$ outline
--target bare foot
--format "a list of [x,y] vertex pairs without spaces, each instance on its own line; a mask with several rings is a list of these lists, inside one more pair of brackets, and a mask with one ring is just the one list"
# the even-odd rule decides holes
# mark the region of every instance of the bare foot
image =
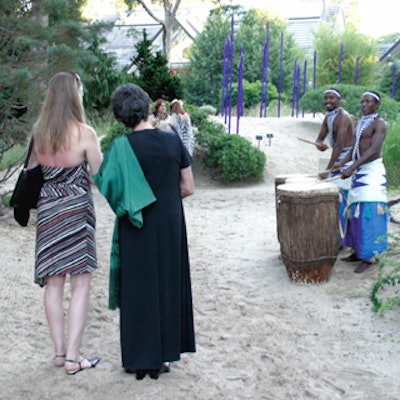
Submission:
[[375,265],[379,262],[377,261],[372,261],[374,262],[364,260],[355,268],[354,272],[357,273],[361,273],[365,271],[371,267],[373,265]]
[[54,366],[57,367],[63,367],[65,363],[65,355],[55,355],[54,360]]

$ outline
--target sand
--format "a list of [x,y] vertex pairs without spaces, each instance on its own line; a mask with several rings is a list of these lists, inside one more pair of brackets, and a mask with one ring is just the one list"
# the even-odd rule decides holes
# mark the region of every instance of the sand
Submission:
[[[255,135],[264,135],[259,147],[268,155],[265,178],[263,183],[240,185],[221,185],[204,176],[201,168],[195,168],[196,194],[184,200],[189,240],[197,347],[197,353],[183,355],[181,361],[171,364],[171,372],[154,381],[147,377],[141,381],[123,371],[120,360],[118,311],[107,310],[109,253],[114,217],[106,202],[94,188],[94,194],[98,225],[97,238],[99,269],[93,276],[90,313],[82,348],[83,355],[103,358],[97,368],[68,377],[63,369],[52,367],[53,348],[43,308],[43,289],[33,284],[33,267],[35,228],[33,217],[28,228],[21,228],[14,222],[10,209],[0,220],[2,267],[0,298],[1,317],[0,334],[0,399],[94,399],[98,400],[141,399],[207,400],[262,399],[270,400],[311,399],[393,400],[400,398],[400,321],[397,309],[378,314],[373,312],[369,296],[376,269],[360,274],[353,273],[354,266],[337,259],[328,282],[316,285],[301,285],[290,280],[280,256],[280,247],[277,239],[274,180],[276,175],[295,173],[316,173],[329,154],[318,152],[312,145],[299,141],[297,137],[315,140],[321,123],[321,116],[301,118],[241,118],[240,133],[258,146]],[[274,133],[269,146],[265,133]]]

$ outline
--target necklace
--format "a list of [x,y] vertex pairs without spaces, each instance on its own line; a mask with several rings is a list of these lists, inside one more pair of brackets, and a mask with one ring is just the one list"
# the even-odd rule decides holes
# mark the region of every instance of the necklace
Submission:
[[356,138],[355,143],[353,149],[352,156],[353,162],[361,157],[359,149],[359,146],[360,140],[362,136],[363,131],[373,122],[373,120],[379,116],[379,114],[375,113],[373,114],[365,115],[361,117],[361,118],[357,124],[356,129]]
[[327,114],[327,123],[329,135],[330,144],[333,149],[334,146],[333,127],[334,120],[336,117],[338,113],[338,109],[334,109],[336,110],[329,111]]

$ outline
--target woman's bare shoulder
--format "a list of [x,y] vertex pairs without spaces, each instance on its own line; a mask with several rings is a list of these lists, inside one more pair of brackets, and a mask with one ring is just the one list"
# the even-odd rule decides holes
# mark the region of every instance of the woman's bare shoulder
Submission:
[[84,141],[85,142],[90,142],[97,141],[98,139],[97,133],[95,131],[92,127],[86,124],[81,124],[79,128],[80,135],[80,139]]

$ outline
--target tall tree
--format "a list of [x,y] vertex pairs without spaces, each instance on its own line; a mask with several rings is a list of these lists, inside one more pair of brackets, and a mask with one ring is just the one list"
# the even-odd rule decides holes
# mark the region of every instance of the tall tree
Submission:
[[226,39],[230,32],[230,11],[223,8],[219,8],[211,11],[202,32],[197,36],[195,44],[191,46],[189,57],[190,61],[189,70],[183,76],[183,80],[186,92],[185,97],[188,102],[198,105],[209,104],[219,108],[221,95],[222,73],[224,54],[224,46]]
[[292,84],[294,58],[304,56],[295,43],[294,35],[286,31],[287,24],[281,19],[263,10],[255,9],[250,9],[239,21],[239,28],[235,36],[235,45],[236,59],[239,60],[239,50],[242,46],[244,50],[244,78],[250,82],[254,82],[262,79],[262,62],[264,45],[266,37],[266,26],[269,21],[269,81],[278,88],[279,80],[280,46],[281,32],[284,31],[283,54],[284,52],[283,62],[282,85],[282,90],[287,93],[291,92]]
[[343,42],[343,51],[342,74],[341,83],[346,84],[353,84],[355,71],[356,59],[359,58],[358,69],[358,84],[367,86],[374,81],[378,62],[376,42],[373,39],[365,35],[358,33],[355,27],[350,25],[346,27],[344,31],[335,30],[332,26],[326,25],[321,25],[315,36],[315,47],[317,55],[317,86],[330,85],[335,84],[338,80],[339,60],[340,46]]
[[159,51],[154,54],[151,49],[151,42],[147,37],[146,30],[143,31],[143,40],[136,45],[136,55],[132,60],[134,67],[135,65],[134,77],[134,81],[146,91],[152,99],[163,98],[167,100],[171,100],[175,98],[183,98],[183,89],[180,78],[177,76],[171,76],[170,70],[169,70],[167,58]]
[[89,29],[82,18],[79,11],[86,0],[18,0],[14,1],[0,0],[0,116],[0,161],[6,151],[17,143],[24,143],[29,133],[32,122],[39,110],[45,85],[50,77],[58,70],[83,72],[83,61],[87,62],[91,59],[93,63],[97,60],[92,52],[84,47],[90,41],[96,29]]
[[289,92],[291,88],[294,57],[299,54],[292,35],[286,33],[286,25],[283,21],[264,12],[254,9],[244,12],[242,8],[223,7],[211,11],[203,30],[197,37],[195,43],[191,48],[189,57],[190,61],[189,70],[183,77],[186,90],[186,100],[198,105],[209,104],[219,107],[223,68],[224,45],[230,30],[230,19],[233,12],[235,21],[235,30],[234,43],[236,56],[234,70],[236,81],[237,75],[240,47],[244,48],[244,61],[243,76],[250,83],[262,80],[262,67],[263,51],[266,35],[266,21],[270,21],[270,43],[269,60],[270,77],[269,82],[278,88],[279,74],[280,46],[281,30],[285,32],[283,67],[283,91]]
[[[169,62],[174,33],[179,29],[184,30],[189,37],[191,36],[177,20],[177,13],[182,0],[152,0],[148,1],[144,0],[124,0],[128,7],[131,9],[138,5],[142,6],[149,15],[158,23],[162,26],[163,36],[162,40],[163,42],[163,52]],[[164,17],[163,19],[156,15],[154,11],[154,5],[162,6],[164,10]]]

